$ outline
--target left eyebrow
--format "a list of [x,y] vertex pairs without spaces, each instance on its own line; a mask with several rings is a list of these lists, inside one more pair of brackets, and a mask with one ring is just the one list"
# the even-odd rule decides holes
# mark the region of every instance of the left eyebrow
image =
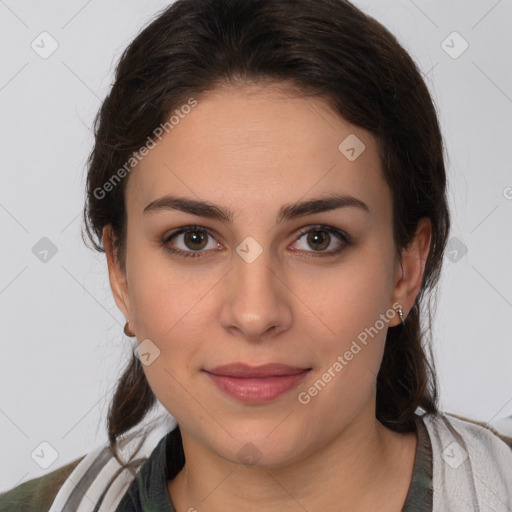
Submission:
[[[218,220],[232,224],[233,214],[230,210],[206,201],[198,200],[190,198],[167,195],[149,203],[143,210],[143,214],[165,210],[177,210],[194,215]],[[356,207],[370,213],[368,205],[361,200],[351,195],[336,195],[283,205],[280,210],[276,220],[276,223],[304,216],[336,209],[344,207]]]

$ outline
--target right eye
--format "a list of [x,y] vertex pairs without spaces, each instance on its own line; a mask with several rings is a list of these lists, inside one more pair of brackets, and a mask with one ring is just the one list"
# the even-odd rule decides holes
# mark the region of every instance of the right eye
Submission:
[[[197,226],[185,226],[187,227],[180,228],[172,233],[165,236],[161,243],[162,246],[173,254],[184,257],[203,257],[200,253],[216,249],[222,248],[218,242],[211,242],[208,249],[208,237],[213,238],[213,234],[205,228]],[[177,244],[174,242],[170,242],[175,239],[179,240]],[[181,248],[177,248],[175,247],[181,243]]]

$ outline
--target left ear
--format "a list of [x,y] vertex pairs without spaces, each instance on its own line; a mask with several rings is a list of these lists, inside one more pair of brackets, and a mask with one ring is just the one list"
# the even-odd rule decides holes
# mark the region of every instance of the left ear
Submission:
[[[393,291],[393,301],[401,304],[405,321],[407,315],[413,306],[420,289],[424,272],[426,260],[429,254],[431,237],[431,221],[427,218],[423,218],[418,221],[418,224],[414,238],[406,248],[402,249],[402,265],[397,261],[397,269],[395,275],[395,285]],[[397,313],[395,323],[389,325],[397,325],[401,322]]]

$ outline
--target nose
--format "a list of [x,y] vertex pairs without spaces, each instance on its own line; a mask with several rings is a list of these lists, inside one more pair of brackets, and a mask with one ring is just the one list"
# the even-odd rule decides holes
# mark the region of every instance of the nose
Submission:
[[252,261],[235,253],[233,259],[233,268],[229,273],[224,288],[223,302],[220,319],[222,326],[233,334],[245,339],[256,340],[262,340],[273,337],[290,328],[293,320],[293,315],[291,305],[291,291],[286,285],[284,276],[276,264],[272,268],[272,259],[268,251],[264,251]]

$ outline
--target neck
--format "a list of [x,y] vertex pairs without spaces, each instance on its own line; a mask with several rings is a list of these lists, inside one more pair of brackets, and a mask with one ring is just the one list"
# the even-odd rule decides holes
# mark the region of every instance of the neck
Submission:
[[178,512],[205,508],[211,512],[219,512],[227,510],[251,511],[260,509],[271,512],[331,510],[352,512],[375,509],[395,511],[401,509],[405,501],[412,477],[417,441],[416,434],[397,434],[384,427],[373,415],[358,419],[327,443],[299,460],[277,467],[246,466],[230,462],[220,457],[183,430],[182,435],[186,463],[183,469],[168,485],[171,500]]

